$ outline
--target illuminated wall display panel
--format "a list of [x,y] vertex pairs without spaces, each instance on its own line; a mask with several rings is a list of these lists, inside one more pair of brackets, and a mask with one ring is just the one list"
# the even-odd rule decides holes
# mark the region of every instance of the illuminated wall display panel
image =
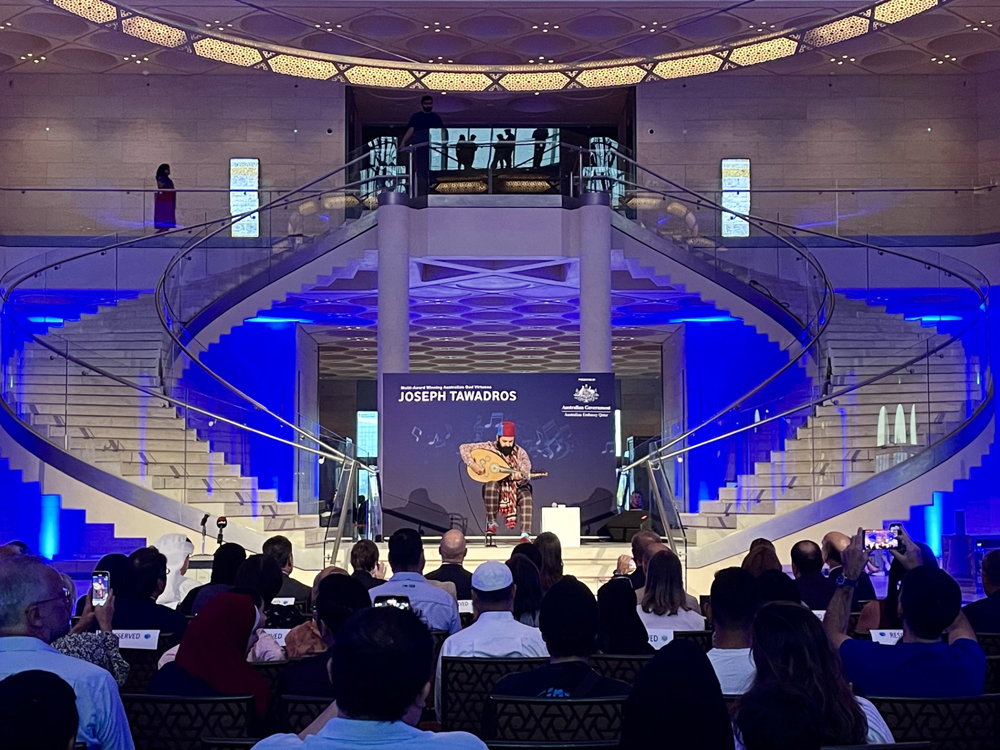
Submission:
[[[744,214],[748,214],[751,206],[750,181],[750,159],[723,159],[721,165],[721,203],[723,207]],[[723,237],[748,237],[750,233],[749,223],[745,219],[730,213],[723,213],[721,219],[721,233]]]
[[467,162],[469,169],[487,169],[497,155],[494,147],[502,143],[498,138],[512,139],[517,143],[507,151],[501,151],[498,167],[515,168],[530,168],[534,165],[535,145],[539,147],[539,168],[559,163],[560,130],[556,128],[537,128],[469,127],[463,128],[449,128],[446,132],[436,128],[430,132],[431,144],[430,169],[434,171],[464,169]]
[[[260,166],[259,158],[231,158],[230,163],[230,206],[231,216],[236,216],[258,208],[259,204],[258,190],[259,186]],[[255,213],[233,224],[231,228],[232,237],[254,238],[259,237],[259,213]]]

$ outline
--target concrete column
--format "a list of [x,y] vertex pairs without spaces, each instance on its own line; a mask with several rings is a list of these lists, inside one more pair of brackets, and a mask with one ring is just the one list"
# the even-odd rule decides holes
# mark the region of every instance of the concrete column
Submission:
[[[379,195],[377,236],[378,258],[377,382],[378,406],[380,413],[383,405],[383,373],[408,373],[409,367],[409,210],[404,193],[384,192]],[[379,455],[383,456],[382,445],[384,422],[379,419]]]
[[607,193],[587,193],[582,197],[583,205],[577,210],[580,235],[579,251],[580,261],[580,372],[612,372],[611,297],[611,221],[610,198]]

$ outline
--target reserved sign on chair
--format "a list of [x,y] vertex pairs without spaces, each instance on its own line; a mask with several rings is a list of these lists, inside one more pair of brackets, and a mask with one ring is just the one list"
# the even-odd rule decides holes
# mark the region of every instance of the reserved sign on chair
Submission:
[[119,649],[157,650],[159,642],[160,630],[116,630],[111,631],[119,638]]

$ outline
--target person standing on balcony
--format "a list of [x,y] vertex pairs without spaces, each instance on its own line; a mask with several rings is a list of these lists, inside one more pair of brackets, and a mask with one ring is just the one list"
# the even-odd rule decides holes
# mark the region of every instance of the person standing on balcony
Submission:
[[426,194],[429,176],[430,130],[435,129],[442,129],[442,141],[447,141],[447,136],[442,119],[439,115],[433,112],[433,97],[426,95],[421,98],[421,111],[414,113],[410,118],[407,125],[407,129],[400,143],[400,149],[412,144],[414,149],[411,163],[408,156],[406,163],[413,164],[419,194]]
[[157,232],[164,232],[177,226],[176,219],[176,193],[174,184],[170,178],[170,164],[162,164],[157,168],[156,175],[157,191],[154,195],[154,226]]

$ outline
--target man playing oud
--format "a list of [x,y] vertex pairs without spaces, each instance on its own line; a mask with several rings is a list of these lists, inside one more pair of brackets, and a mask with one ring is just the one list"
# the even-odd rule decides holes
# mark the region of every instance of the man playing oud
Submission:
[[483,484],[482,492],[487,518],[486,536],[488,545],[497,531],[496,515],[504,517],[507,528],[515,528],[519,511],[521,518],[521,536],[524,541],[530,538],[532,514],[532,488],[529,481],[531,473],[531,462],[527,452],[515,443],[515,423],[507,421],[499,423],[496,442],[469,443],[460,445],[459,450],[462,459],[471,470],[480,475],[487,474],[487,469],[474,461],[471,454],[476,449],[487,450],[499,456],[501,462],[513,471],[500,481],[490,481]]

